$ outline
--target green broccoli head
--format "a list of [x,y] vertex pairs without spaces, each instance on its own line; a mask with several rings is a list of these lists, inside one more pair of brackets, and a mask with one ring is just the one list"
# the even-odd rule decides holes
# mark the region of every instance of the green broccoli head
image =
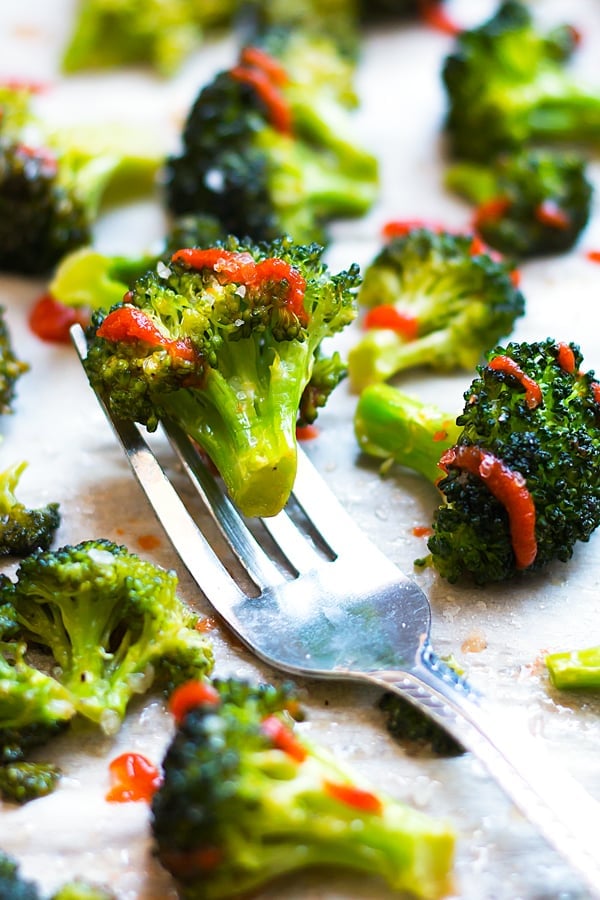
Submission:
[[323,372],[325,365],[320,354],[321,341],[343,329],[355,316],[355,290],[359,281],[357,266],[333,276],[323,262],[321,246],[296,246],[287,238],[263,246],[230,240],[227,244],[204,250],[184,249],[175,254],[171,263],[137,281],[123,304],[105,316],[98,314],[91,326],[86,370],[92,385],[99,390],[119,417],[138,421],[153,430],[162,416],[172,418],[206,451],[220,472],[235,503],[246,515],[273,515],[283,507],[292,488],[296,469],[296,425],[304,392],[314,372]]
[[[428,544],[435,567],[451,582],[468,575],[478,583],[504,580],[522,571],[538,571],[554,560],[568,561],[577,541],[587,541],[600,521],[600,487],[595,460],[600,450],[598,392],[593,372],[582,372],[582,353],[577,346],[548,339],[542,342],[512,343],[493,351],[465,395],[465,408],[456,421],[463,430],[457,444],[459,455],[452,453],[443,466],[447,474],[438,484],[446,502],[436,513],[433,534]],[[479,474],[486,469],[485,454],[488,467],[499,459],[508,474],[493,470],[486,479]],[[480,450],[483,454],[474,475],[472,460]],[[512,478],[508,496],[504,496],[501,484]]]
[[61,886],[58,891],[53,894],[49,900],[116,900],[115,894],[106,887],[89,883],[81,879],[77,879]]
[[348,359],[350,381],[355,390],[360,391],[369,384],[386,380],[398,373],[417,366],[426,366],[443,372],[458,369],[473,370],[484,354],[503,336],[510,334],[516,320],[524,311],[524,298],[514,283],[510,265],[494,258],[469,235],[438,232],[425,228],[415,228],[389,242],[366,269],[358,298],[361,305],[369,309],[364,324],[369,330],[350,351]]
[[[2,598],[14,606],[18,623],[29,639],[49,650],[59,670],[60,688],[67,698],[69,714],[74,710],[112,733],[118,728],[131,697],[147,690],[154,680],[172,685],[210,671],[213,656],[206,641],[195,628],[196,618],[176,596],[177,578],[173,572],[166,571],[107,540],[98,539],[34,554],[21,562],[14,582],[3,585]],[[32,701],[42,702],[41,691],[31,691]]]
[[70,73],[88,69],[102,69],[125,65],[148,64],[165,76],[172,75],[194,48],[200,45],[204,30],[228,24],[236,5],[232,0],[209,0],[200,4],[191,0],[121,0],[116,4],[111,0],[80,0],[75,26],[63,56],[62,65],[65,72]]
[[182,898],[220,898],[253,891],[280,877],[314,866],[340,867],[384,878],[394,889],[411,891],[420,896],[440,896],[448,886],[454,839],[448,828],[423,814],[356,784],[355,778],[324,751],[308,743],[293,732],[287,693],[277,699],[277,693],[259,688],[238,687],[226,681],[212,702],[203,702],[185,714],[163,761],[164,779],[152,802],[152,828],[160,861],[177,879]]
[[337,53],[333,43],[320,36],[311,40],[292,30],[276,41],[273,37],[262,46],[243,48],[239,65],[217,75],[201,92],[193,105],[183,131],[181,155],[169,158],[166,168],[167,204],[174,214],[205,213],[216,217],[226,232],[255,240],[270,240],[288,233],[298,242],[324,241],[324,226],[334,218],[363,215],[375,200],[378,180],[376,159],[348,137],[348,106],[354,98],[346,62]]
[[54,765],[37,762],[15,762],[0,766],[0,797],[6,802],[16,803],[21,805],[52,793],[57,786],[61,774],[59,769]]
[[473,223],[477,231],[488,245],[512,257],[521,258],[565,252],[573,247],[589,219],[593,190],[586,171],[586,161],[577,153],[529,149],[518,153],[502,154],[488,166],[459,161],[446,170],[446,184],[450,189],[478,205]]
[[0,307],[0,415],[5,415],[12,412],[12,405],[15,395],[16,383],[21,376],[29,370],[29,365],[18,358],[15,354],[6,321],[4,308]]
[[445,757],[456,756],[464,753],[464,748],[447,732],[408,700],[396,693],[385,692],[380,699],[379,706],[384,716],[386,727],[391,736],[398,740],[411,744],[420,748],[429,749],[436,755]]
[[[25,656],[28,647],[21,641],[1,641],[0,646],[0,683],[2,687],[0,707],[0,743],[3,761],[22,759],[22,750],[43,742],[63,723],[67,723],[77,711],[69,690],[54,678],[27,662]],[[4,585],[3,594],[11,587]]]
[[579,85],[565,68],[565,58],[569,55],[564,43],[558,40],[556,30],[548,36],[539,33],[526,6],[516,0],[506,0],[486,23],[458,35],[456,49],[445,61],[443,74],[448,100],[446,128],[451,154],[484,163],[499,152],[516,150],[527,144],[585,144],[596,149],[600,144],[600,96],[598,92]]
[[38,508],[30,509],[17,499],[15,493],[22,474],[27,466],[25,461],[12,466],[0,473],[0,556],[26,556],[39,548],[45,550],[49,548],[60,522],[59,504],[53,502]]
[[0,896],[5,900],[42,900],[42,896],[34,882],[25,879],[21,876],[17,862],[11,857],[0,850]]

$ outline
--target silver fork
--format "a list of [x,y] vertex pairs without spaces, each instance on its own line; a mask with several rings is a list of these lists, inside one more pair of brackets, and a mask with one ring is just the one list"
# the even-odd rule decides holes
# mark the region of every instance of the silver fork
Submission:
[[[435,656],[430,643],[431,609],[426,595],[370,542],[333,495],[301,449],[298,455],[298,471],[293,496],[285,511],[270,519],[247,521],[235,509],[187,436],[171,421],[162,425],[183,467],[246,576],[237,579],[214,550],[162,468],[137,425],[115,418],[97,393],[98,400],[121,443],[130,464],[174,548],[206,598],[236,636],[262,661],[291,675],[367,683],[401,695],[432,718],[481,761],[506,794],[581,877],[594,897],[600,898],[600,805],[565,771],[555,766],[538,741],[516,727],[504,711],[483,702],[480,694]],[[81,360],[87,353],[83,330],[74,325],[71,336]]]

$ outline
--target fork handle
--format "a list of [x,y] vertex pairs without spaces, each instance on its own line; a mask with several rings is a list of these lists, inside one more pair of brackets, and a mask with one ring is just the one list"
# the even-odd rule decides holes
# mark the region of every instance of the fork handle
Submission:
[[475,692],[459,679],[425,646],[420,653],[413,668],[405,672],[377,673],[379,685],[402,696],[424,711],[478,758],[519,809],[583,879],[595,898],[600,898],[600,806],[569,773],[555,764],[541,743],[509,720],[501,709],[483,709]]

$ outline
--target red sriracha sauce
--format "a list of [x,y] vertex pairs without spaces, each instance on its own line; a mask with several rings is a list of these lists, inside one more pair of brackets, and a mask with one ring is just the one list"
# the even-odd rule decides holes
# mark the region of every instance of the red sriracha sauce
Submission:
[[525,569],[534,562],[537,552],[537,543],[535,535],[535,527],[536,515],[534,502],[521,473],[511,470],[503,461],[492,454],[476,446],[457,445],[445,452],[440,459],[439,466],[446,474],[449,468],[459,468],[482,479],[492,495],[503,505],[508,514],[511,543],[515,558],[517,569]]
[[308,424],[304,425],[296,425],[296,438],[300,441],[307,441],[316,439],[319,434],[319,428],[313,424]]
[[213,248],[208,250],[198,249],[180,249],[173,254],[172,261],[186,264],[195,269],[211,268],[222,283],[238,282],[249,287],[258,287],[269,281],[286,282],[288,286],[285,302],[288,307],[303,325],[307,325],[307,314],[304,308],[304,296],[307,283],[298,270],[279,258],[275,257],[255,262],[250,254]]
[[303,745],[299,742],[291,729],[275,715],[265,717],[261,724],[261,730],[272,742],[277,749],[281,750],[298,762],[303,762],[307,756],[307,751]]
[[591,261],[596,263],[600,263],[600,250],[589,250],[586,254],[587,259]]
[[218,691],[208,683],[198,680],[192,680],[180,685],[173,691],[169,699],[169,709],[177,724],[181,723],[189,712],[194,708],[201,705],[217,705],[221,702]]
[[595,402],[600,406],[600,383],[596,382],[592,382],[590,388],[591,386],[592,395]]
[[251,85],[267,108],[268,119],[275,129],[285,134],[292,135],[292,115],[290,107],[280,89],[289,80],[286,71],[278,62],[260,49],[252,47],[247,47],[241,53],[241,63],[230,70],[230,74],[233,79]]
[[396,237],[402,237],[414,230],[419,229],[427,229],[436,232],[443,232],[447,230],[442,224],[423,219],[415,218],[416,219],[392,220],[384,224],[382,228],[382,236],[386,239],[392,239]]
[[516,362],[509,357],[500,355],[493,358],[488,363],[488,367],[496,371],[504,372],[517,378],[525,390],[525,401],[528,408],[533,409],[540,405],[542,401],[542,393],[538,384],[524,372]]
[[161,774],[157,767],[141,754],[131,752],[125,753],[111,761],[109,765],[109,770],[113,784],[106,796],[107,802],[124,802],[143,801],[150,802],[154,794],[161,784]]
[[171,357],[191,362],[195,361],[197,357],[196,351],[188,340],[169,340],[157,327],[146,313],[136,307],[125,305],[115,309],[107,315],[97,331],[97,336],[113,342],[130,342],[141,341],[153,347],[163,347]]
[[574,353],[570,346],[566,343],[560,342],[558,346],[557,362],[562,369],[569,374],[575,374],[575,358]]
[[476,208],[473,219],[473,227],[477,229],[489,222],[495,222],[501,220],[512,204],[508,197],[498,196],[483,202]]
[[454,22],[443,8],[441,0],[420,0],[419,7],[419,14],[422,21],[426,24],[442,33],[452,36],[456,36],[461,33],[462,29],[458,24]]
[[44,341],[56,343],[70,343],[70,329],[72,325],[79,324],[85,327],[88,323],[88,316],[82,311],[67,306],[55,300],[50,294],[45,294],[37,300],[30,312],[28,320],[31,331],[39,338]]
[[352,785],[335,783],[325,780],[324,785],[325,791],[334,799],[363,812],[380,815],[382,811],[382,803],[380,799],[371,792]]
[[571,222],[570,218],[566,212],[562,210],[556,202],[551,200],[545,200],[536,207],[534,212],[536,220],[543,225],[553,228],[565,230],[570,226]]
[[270,54],[259,48],[251,46],[248,46],[242,49],[241,56],[241,63],[247,66],[251,66],[264,72],[274,84],[281,85],[285,85],[289,80],[288,73],[278,60],[274,59]]
[[418,322],[415,316],[398,311],[393,305],[383,304],[368,310],[363,320],[363,327],[366,329],[387,329],[395,331],[407,340],[415,340],[418,334]]

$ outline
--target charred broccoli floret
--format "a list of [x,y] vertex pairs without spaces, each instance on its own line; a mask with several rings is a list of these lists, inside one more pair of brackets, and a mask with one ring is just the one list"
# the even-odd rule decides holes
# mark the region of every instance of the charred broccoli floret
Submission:
[[[12,717],[5,720],[6,727],[17,728],[30,723],[25,717],[27,709],[19,695],[20,681],[28,691],[25,695],[36,711],[41,704],[50,719],[57,716],[44,694],[59,691],[59,710],[70,718],[75,712],[100,725],[109,734],[118,729],[131,697],[149,689],[153,682],[171,689],[178,683],[203,674],[210,670],[213,661],[210,647],[195,627],[197,618],[176,596],[177,579],[174,572],[166,571],[107,540],[100,539],[62,547],[56,551],[36,552],[21,562],[14,581],[6,580],[0,587],[0,602],[14,606],[16,620],[25,638],[50,652],[59,675],[54,679],[25,666],[21,655],[10,668],[9,675],[17,683],[12,690],[16,707]],[[39,687],[30,683],[35,676],[44,679]]]
[[13,465],[0,473],[0,556],[27,556],[38,548],[48,550],[60,522],[59,504],[54,502],[49,503],[42,507],[31,509],[17,499],[15,493],[22,474],[27,465],[26,461]]
[[287,238],[262,246],[230,240],[227,244],[207,249],[183,249],[174,254],[169,266],[148,274],[134,284],[125,303],[105,315],[97,313],[90,330],[86,370],[89,378],[119,417],[134,420],[153,430],[162,416],[172,418],[204,449],[219,470],[235,503],[246,515],[274,515],[283,507],[292,489],[296,468],[296,425],[304,391],[315,369],[324,370],[320,349],[323,339],[343,329],[354,317],[358,267],[332,275],[322,261],[322,248],[317,245],[297,246]]
[[[569,561],[577,541],[587,541],[600,522],[600,480],[596,460],[600,451],[599,408],[600,391],[593,372],[581,371],[583,358],[579,346],[547,339],[541,342],[510,343],[491,351],[465,395],[465,408],[455,421],[461,432],[457,438],[453,427],[445,435],[433,417],[433,430],[428,431],[425,416],[412,431],[406,456],[394,424],[401,435],[413,411],[403,412],[401,395],[391,396],[390,386],[371,386],[360,396],[355,423],[359,443],[368,453],[372,444],[402,464],[412,466],[418,448],[429,465],[419,470],[434,479],[444,499],[434,516],[433,533],[428,542],[432,564],[451,583],[465,577],[479,584],[502,581],[523,572],[539,571],[553,561]],[[439,453],[439,473],[436,480],[432,462],[434,445]]]
[[399,695],[391,692],[385,692],[379,702],[379,707],[383,712],[387,730],[393,737],[425,749],[430,748],[433,753],[440,756],[453,756],[462,754],[465,750],[454,738],[439,725],[408,701]]
[[546,655],[545,661],[553,686],[562,690],[598,690],[600,686],[600,645],[573,650],[556,652]]
[[18,358],[15,354],[5,318],[5,309],[0,306],[0,415],[5,415],[12,412],[12,405],[15,395],[16,383],[21,376],[29,370],[29,365]]
[[357,783],[354,776],[323,750],[305,741],[292,730],[288,694],[284,691],[277,704],[273,692],[226,682],[184,714],[163,763],[164,779],[152,802],[152,828],[160,861],[176,877],[182,898],[227,898],[254,891],[276,878],[315,866],[340,867],[384,879],[396,890],[409,890],[419,896],[440,897],[448,886],[455,838],[448,826]]
[[348,134],[348,106],[356,101],[351,82],[352,69],[346,58],[338,53],[335,43],[320,35],[314,37],[293,29],[263,38],[258,46],[243,48],[238,66],[220,73],[201,91],[190,112],[184,128],[182,154],[170,158],[166,167],[167,205],[174,214],[202,213],[216,216],[226,232],[255,240],[271,240],[287,233],[300,243],[324,240],[324,228],[332,219],[364,215],[377,196],[377,162],[371,154],[359,148]]
[[486,23],[458,35],[456,49],[444,62],[443,77],[448,97],[447,133],[451,153],[455,156],[482,162],[504,151],[518,150],[525,145],[583,144],[593,148],[600,146],[600,92],[578,84],[565,67],[565,60],[569,52],[563,41],[557,39],[558,34],[567,34],[566,29],[546,35],[539,33],[527,7],[516,0],[506,0]]
[[204,31],[228,25],[238,0],[205,0],[201,3],[191,0],[118,0],[80,0],[74,30],[64,51],[62,63],[64,71],[71,73],[85,69],[102,69],[125,65],[148,64],[164,75],[171,75],[194,49],[199,47]]
[[43,762],[20,762],[10,763],[0,767],[0,796],[6,802],[22,804],[54,792],[60,777],[60,770],[55,766]]
[[473,223],[476,230],[488,245],[506,254],[519,258],[566,252],[574,245],[589,219],[593,190],[586,171],[587,165],[583,157],[575,153],[531,149],[518,153],[501,155],[489,165],[466,162],[456,162],[447,169],[445,180],[451,190],[477,205]]
[[369,384],[387,379],[410,368],[424,365],[443,372],[461,368],[471,372],[484,355],[501,337],[511,334],[516,318],[524,313],[524,297],[514,284],[510,264],[495,259],[470,236],[433,231],[426,228],[413,228],[405,234],[391,239],[366,269],[358,298],[360,305],[369,309],[362,323],[369,330],[350,351],[348,359],[350,382],[357,392]]

